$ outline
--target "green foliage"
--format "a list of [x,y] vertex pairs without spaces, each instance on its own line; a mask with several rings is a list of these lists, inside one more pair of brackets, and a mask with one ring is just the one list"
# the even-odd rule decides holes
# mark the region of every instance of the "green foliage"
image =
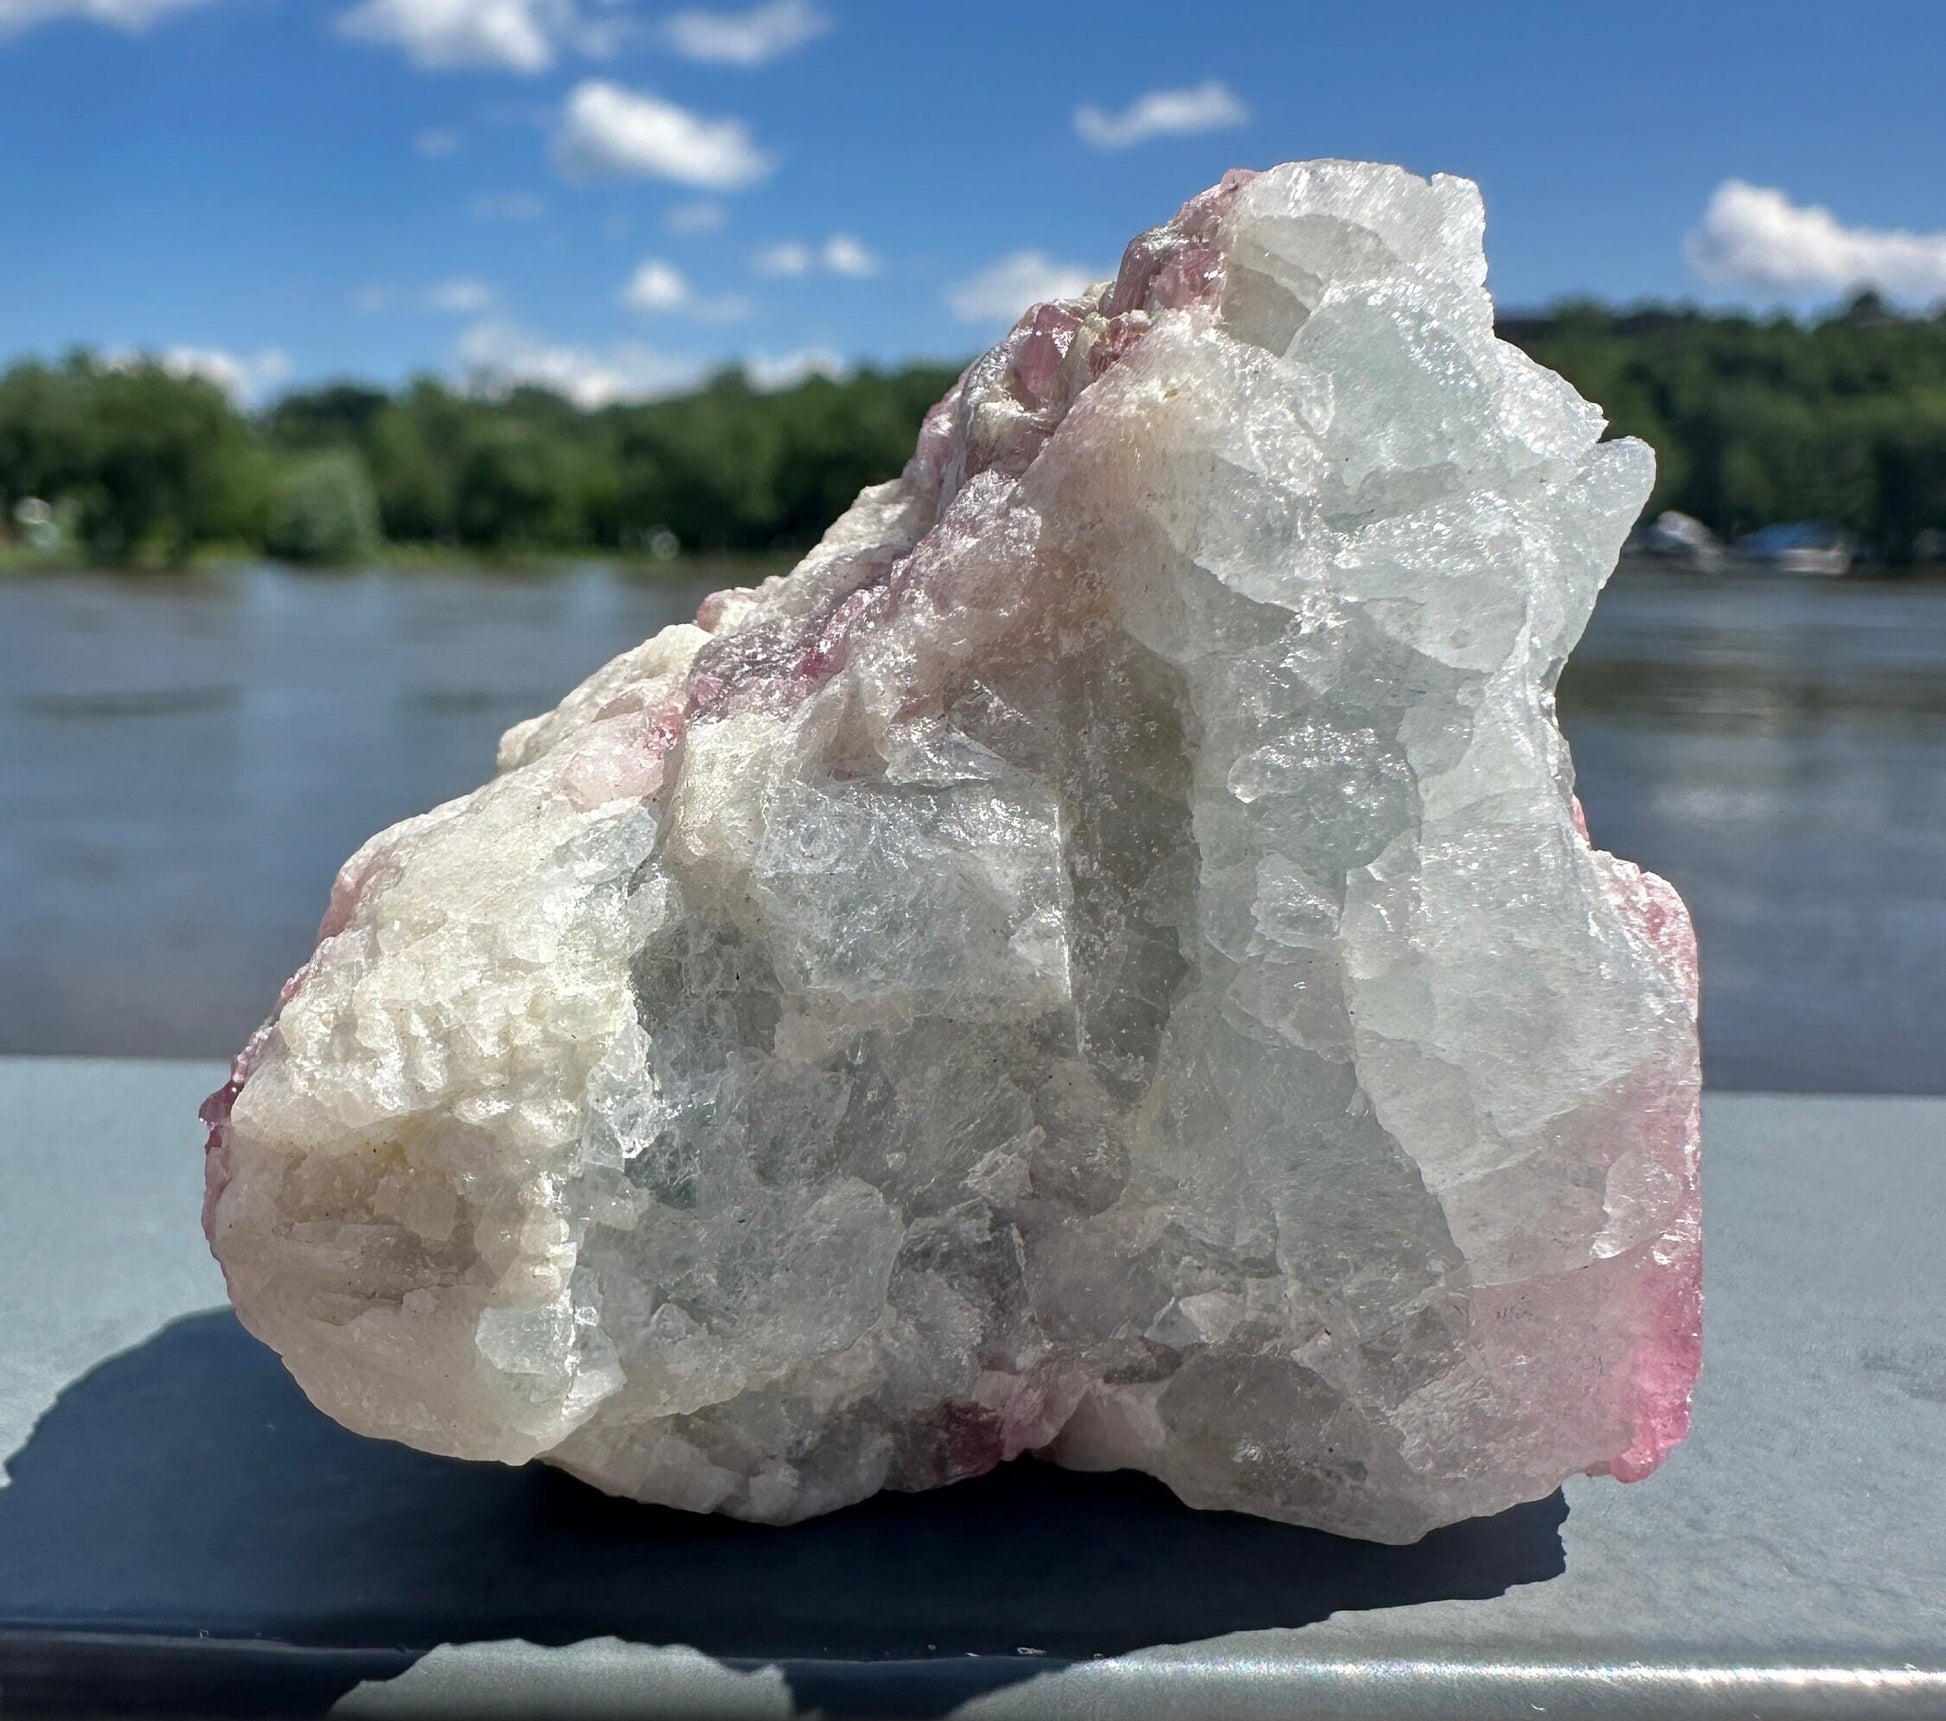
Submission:
[[571,541],[576,525],[572,503],[573,460],[567,448],[532,425],[516,420],[484,426],[471,438],[456,479],[456,519],[461,542],[485,549],[528,548]]
[[1906,560],[1922,532],[1946,528],[1946,311],[1929,318],[1901,316],[1865,293],[1839,313],[1815,323],[1653,308],[1617,313],[1589,303],[1561,306],[1545,317],[1505,321],[1501,332],[1606,407],[1614,433],[1640,435],[1658,451],[1658,482],[1649,509],[1677,508],[1730,535],[1783,519],[1823,519],[1848,529],[1891,563]]
[[373,553],[379,542],[377,501],[363,459],[352,449],[329,448],[317,453],[295,457],[279,470],[270,495],[263,544],[270,556],[300,564],[343,565]]
[[[394,391],[343,383],[289,394],[256,417],[244,417],[214,386],[147,361],[114,364],[79,353],[56,363],[22,362],[0,376],[0,510],[31,494],[61,504],[95,554],[116,559],[179,559],[199,544],[234,543],[309,561],[353,560],[384,540],[495,551],[636,550],[664,531],[693,550],[772,550],[809,544],[863,486],[894,476],[910,453],[924,410],[952,384],[952,368],[918,366],[761,392],[733,370],[684,397],[584,410],[541,388],[485,398],[421,377]],[[1921,533],[1946,531],[1946,317],[1906,318],[1867,298],[1816,324],[1676,309],[1614,310],[1586,302],[1502,324],[1502,332],[1605,406],[1615,432],[1644,436],[1658,451],[1655,509],[1678,507],[1728,534],[1783,518],[1828,518],[1897,562]]]
[[909,455],[923,414],[955,379],[951,367],[914,367],[888,374],[864,371],[840,382],[818,376],[781,393],[754,390],[739,370],[724,371],[691,396],[582,411],[547,391],[526,387],[491,400],[453,392],[434,379],[419,378],[394,397],[342,384],[285,398],[265,416],[264,434],[275,446],[294,451],[336,446],[359,452],[372,476],[384,535],[392,541],[461,544],[484,550],[634,549],[662,530],[695,550],[761,550],[810,544],[864,486],[896,475]]
[[29,494],[74,504],[83,540],[94,554],[111,559],[183,559],[201,541],[262,538],[266,467],[257,440],[218,387],[203,378],[178,376],[149,360],[114,365],[77,353],[55,367],[26,362],[0,376],[0,501],[9,515],[16,500]]

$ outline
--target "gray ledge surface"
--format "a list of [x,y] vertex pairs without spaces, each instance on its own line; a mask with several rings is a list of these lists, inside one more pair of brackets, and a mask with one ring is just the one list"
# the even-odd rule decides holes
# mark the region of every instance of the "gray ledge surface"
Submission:
[[279,1365],[229,1318],[199,1231],[198,1100],[224,1073],[215,1064],[0,1059],[0,1453],[0,1713],[65,1712],[777,1717],[797,1714],[1031,1716],[1946,1716],[1946,1286],[1938,1261],[1946,1199],[1946,1100],[1709,1095],[1705,1113],[1706,1363],[1691,1440],[1642,1485],[1578,1479],[1552,1500],[1392,1550],[1182,1507],[1139,1477],[1074,1477],[1031,1462],[928,1496],[889,1496],[788,1531],[769,1531],[612,1502],[552,1472],[453,1463],[347,1435],[308,1407]]

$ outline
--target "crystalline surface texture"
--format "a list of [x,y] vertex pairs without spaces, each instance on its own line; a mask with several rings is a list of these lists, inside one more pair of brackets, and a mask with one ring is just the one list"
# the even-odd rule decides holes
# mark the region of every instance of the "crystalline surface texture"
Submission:
[[1549,1491],[1575,1471],[1644,1475],[1682,1435],[1699,1352],[1695,947],[1674,891],[1587,842],[1551,690],[1651,483],[1652,456],[1493,332],[1475,186],[1329,160],[1232,176],[1131,245],[1115,283],[1032,311],[933,409],[903,476],[867,491],[791,575],[710,601],[505,737],[498,776],[475,793],[377,836],[342,870],[317,950],[210,1106],[208,1231],[246,1325],[280,1351],[315,1402],[353,1429],[467,1457],[550,1460],[616,1494],[775,1522],[970,1475],[1021,1453],[1155,1473],[1186,1499],[1394,1542]]

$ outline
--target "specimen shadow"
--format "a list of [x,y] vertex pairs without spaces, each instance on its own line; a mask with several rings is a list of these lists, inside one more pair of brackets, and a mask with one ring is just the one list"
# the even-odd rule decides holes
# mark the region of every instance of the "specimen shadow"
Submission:
[[1083,1476],[1030,1460],[926,1495],[886,1495],[788,1529],[767,1528],[613,1500],[543,1465],[520,1469],[443,1459],[349,1433],[312,1408],[278,1360],[223,1310],[184,1318],[70,1386],[9,1465],[13,1483],[0,1491],[0,1683],[11,1712],[320,1713],[360,1679],[392,1677],[438,1643],[519,1638],[555,1646],[598,1636],[693,1647],[735,1666],[781,1665],[800,1707],[829,1713],[939,1714],[972,1696],[1080,1660],[1258,1628],[1303,1626],[1337,1611],[1496,1595],[1563,1570],[1561,1496],[1439,1531],[1408,1548],[1380,1546],[1227,1513],[1191,1511],[1154,1481],[1131,1473]]

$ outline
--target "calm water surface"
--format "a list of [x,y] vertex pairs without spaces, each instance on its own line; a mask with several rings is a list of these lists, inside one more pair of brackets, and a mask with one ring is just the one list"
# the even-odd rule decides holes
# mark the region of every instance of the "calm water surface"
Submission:
[[[375,829],[471,787],[486,773],[501,729],[541,709],[621,647],[683,616],[725,571],[640,579],[597,566],[537,578],[458,572],[309,577],[266,566],[182,579],[66,576],[0,582],[0,1052],[226,1054],[249,1032],[306,953],[336,864]],[[1703,943],[1707,1074],[1720,1087],[1946,1093],[1946,588],[1670,577],[1629,570],[1609,588],[1563,688],[1562,705],[1596,839],[1674,879],[1694,907]]]

